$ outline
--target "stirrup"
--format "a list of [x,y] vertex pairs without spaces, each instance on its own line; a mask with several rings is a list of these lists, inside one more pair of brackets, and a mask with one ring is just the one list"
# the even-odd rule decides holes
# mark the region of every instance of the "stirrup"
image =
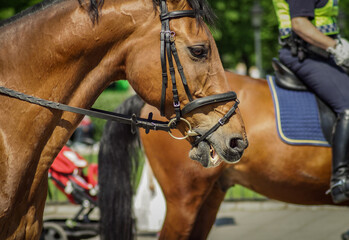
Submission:
[[342,176],[341,178],[334,182],[334,184],[332,184],[333,180],[331,181],[331,185],[329,190],[326,191],[326,195],[327,194],[331,193],[331,196],[334,203],[340,203],[349,200],[349,187],[348,189],[349,184],[349,180],[346,176]]

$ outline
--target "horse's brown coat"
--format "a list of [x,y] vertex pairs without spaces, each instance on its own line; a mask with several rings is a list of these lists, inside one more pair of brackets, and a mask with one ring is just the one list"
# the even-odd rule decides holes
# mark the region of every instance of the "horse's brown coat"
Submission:
[[[241,102],[240,109],[244,120],[249,141],[249,145],[239,163],[232,165],[222,163],[219,167],[211,169],[205,169],[199,164],[188,158],[189,144],[182,141],[176,141],[161,133],[153,133],[146,135],[141,130],[141,137],[144,148],[154,173],[162,188],[167,201],[167,212],[164,224],[161,232],[160,239],[206,239],[213,224],[219,207],[225,195],[224,191],[235,184],[239,184],[271,198],[286,202],[300,204],[333,204],[330,196],[325,194],[329,186],[331,167],[331,149],[326,147],[304,146],[291,146],[281,141],[277,133],[272,98],[266,81],[262,79],[256,79],[227,72],[226,74],[231,87],[237,90],[237,95]],[[149,107],[144,107],[143,112],[151,111]]]
[[[160,46],[160,22],[158,14],[154,10],[152,1],[119,1],[105,0],[98,20],[94,25],[86,11],[89,1],[82,1],[81,7],[78,0],[58,1],[44,9],[23,17],[0,28],[0,85],[41,98],[83,108],[89,108],[103,90],[113,81],[127,78],[135,90],[147,102],[159,108],[160,104],[161,84]],[[50,164],[71,135],[83,116],[45,108],[5,96],[0,94],[0,239],[37,239],[41,232],[42,218],[47,190],[47,175]],[[176,31],[176,42],[180,58],[193,95],[199,97],[225,92],[228,88],[224,73],[214,41],[206,26],[199,28],[194,18],[182,18],[171,21],[171,30]],[[194,61],[186,47],[195,44],[205,44],[210,47],[210,55],[206,61]],[[194,126],[202,122],[216,122],[221,114],[214,114],[210,117],[198,112],[187,117]],[[233,120],[221,130],[224,135],[232,133],[243,135],[243,129],[239,120]],[[168,1],[169,10],[189,9],[187,1]],[[168,88],[166,107],[168,119],[172,114],[171,88]],[[187,100],[182,86],[178,84],[180,99],[183,107]],[[213,112],[213,106],[208,106],[199,110],[205,113]]]

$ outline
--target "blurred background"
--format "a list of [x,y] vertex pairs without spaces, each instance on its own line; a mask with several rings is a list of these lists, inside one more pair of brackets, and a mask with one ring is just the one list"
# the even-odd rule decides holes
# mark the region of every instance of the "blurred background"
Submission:
[[[271,58],[278,56],[278,33],[276,16],[273,7],[272,0],[241,0],[237,1],[225,0],[208,0],[215,11],[217,18],[215,26],[210,26],[211,30],[216,41],[223,65],[227,69],[234,71],[240,74],[246,74],[255,77],[260,77],[264,78],[266,74],[272,73]],[[106,110],[113,110],[122,101],[129,96],[129,90],[128,83],[125,81],[112,84],[101,96],[96,102],[94,107],[100,107]],[[37,3],[43,2],[41,0],[0,0],[0,20],[8,18],[17,13]],[[339,23],[342,37],[349,38],[349,1],[340,1],[340,12]],[[99,141],[105,121],[92,118],[94,126],[94,133],[93,138],[97,141]],[[121,94],[113,94],[112,91],[117,91]]]
[[[278,29],[276,16],[273,7],[272,0],[240,0],[236,1],[228,0],[208,0],[217,15],[217,20],[214,26],[209,26],[215,39],[224,68],[242,75],[248,75],[258,78],[265,78],[266,74],[272,74],[271,58],[278,56]],[[257,220],[251,224],[257,229],[248,232],[256,232],[256,239],[271,239],[269,235],[261,238],[260,230],[266,226],[274,226],[276,222],[281,222],[279,215],[270,219],[272,223],[259,227],[259,223],[268,222],[267,218],[268,214],[266,206],[270,204],[265,197],[240,186],[235,186],[234,188],[230,188],[226,195],[224,212],[229,212],[227,203],[232,203],[254,201],[250,212],[240,211],[239,205],[233,205],[234,215],[241,222],[240,226],[244,227],[244,220],[249,219],[247,230],[251,228],[250,218]],[[80,155],[74,157],[79,161],[84,158],[89,165],[98,162],[98,146],[106,120],[85,117],[67,145]],[[119,81],[112,84],[102,93],[93,106],[95,108],[112,111],[134,92],[127,81]],[[56,214],[63,209],[62,205],[66,207],[66,212],[71,214],[79,209],[73,209],[61,204],[68,202],[67,196],[57,189],[51,180],[49,182],[48,205],[45,209],[45,214]],[[42,0],[0,0],[0,21],[9,18],[19,12],[35,4],[42,2]],[[341,0],[340,7],[339,25],[342,37],[349,39],[349,1]],[[305,208],[296,209],[296,213],[289,211],[290,208],[283,204],[271,207],[271,212],[275,215],[276,210],[284,210],[281,214],[286,215],[285,219],[301,212],[305,214],[296,218],[295,222],[310,215]],[[315,230],[320,233],[316,237],[312,235],[311,239],[330,239],[325,235],[321,237],[322,232],[318,231],[325,223],[320,222],[322,226],[299,223],[303,224],[295,232],[300,229],[304,237],[308,232],[304,230],[304,225],[311,226],[309,234],[313,234]],[[310,208],[311,213],[318,213],[310,221],[315,222],[330,214],[338,216],[342,209],[336,211],[326,209],[320,212]],[[217,224],[213,228],[211,239],[222,239],[222,233],[218,231]],[[235,219],[225,213],[222,219],[228,221],[225,225],[235,226]],[[140,182],[143,167],[140,167],[137,175],[136,186]],[[224,239],[229,239],[231,235],[231,228],[222,229],[227,232]],[[286,236],[282,235],[281,239],[301,239],[293,235]],[[256,210],[262,207],[265,211],[258,217]],[[83,167],[80,174],[87,174],[87,168]],[[147,238],[137,238],[140,239],[156,239],[156,234]],[[276,236],[275,228],[267,230]],[[337,228],[332,235],[337,236]],[[288,220],[284,225],[290,225]],[[243,230],[240,234],[246,234]],[[285,234],[281,230],[279,234]],[[248,213],[251,217],[246,217]],[[264,201],[266,205],[262,205]]]
[[[272,73],[271,58],[278,56],[278,33],[277,20],[273,7],[272,0],[241,0],[237,1],[225,0],[208,0],[217,15],[217,20],[214,26],[209,26],[216,41],[223,65],[225,68],[240,74],[264,78],[266,74]],[[70,143],[72,148],[84,157],[88,162],[93,163],[97,162],[98,143],[100,139],[106,121],[101,119],[91,118],[82,122],[78,129],[73,135]],[[112,111],[123,101],[133,93],[127,81],[119,81],[110,85],[101,95],[92,107]],[[42,0],[0,0],[0,20],[6,19],[23,10],[35,4],[42,2]],[[342,37],[349,38],[349,1],[340,1],[340,12],[339,23]],[[265,198],[248,190],[238,188],[230,189],[227,195],[227,199],[238,199],[242,198],[255,199],[263,199]],[[53,196],[54,199],[64,198],[64,196]],[[54,194],[61,194],[58,192]]]

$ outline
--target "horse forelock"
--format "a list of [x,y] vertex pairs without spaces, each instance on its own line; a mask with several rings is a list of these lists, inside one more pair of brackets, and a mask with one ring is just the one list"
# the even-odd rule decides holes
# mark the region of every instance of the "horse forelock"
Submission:
[[[211,7],[206,0],[186,0],[190,6],[195,12],[197,20],[200,21],[203,19],[209,24],[213,25],[216,19],[214,12]],[[8,19],[6,19],[0,22],[0,27],[4,26],[17,20],[23,17],[34,13],[44,9],[54,4],[65,1],[67,0],[43,0],[43,1],[19,13]],[[77,0],[81,7],[85,1],[89,1],[87,9],[89,15],[93,23],[98,22],[99,12],[102,7],[104,3],[104,0]],[[155,7],[159,5],[161,0],[152,0]]]
[[[104,3],[104,0],[89,0],[88,12],[91,19],[93,23],[98,22],[99,15],[99,11],[102,7]],[[78,0],[80,7],[82,5],[84,0]]]
[[[216,16],[212,8],[206,0],[185,0],[189,5],[195,12],[196,18],[199,21],[203,20],[201,19],[203,18],[208,24],[213,25],[214,25],[216,18]],[[153,0],[153,4],[155,7],[160,5],[161,0]],[[175,1],[179,1],[177,0],[172,0]],[[167,0],[169,1],[171,0]]]

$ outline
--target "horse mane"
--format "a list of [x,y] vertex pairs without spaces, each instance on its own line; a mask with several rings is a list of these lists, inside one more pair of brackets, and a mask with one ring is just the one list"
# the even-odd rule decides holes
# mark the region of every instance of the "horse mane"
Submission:
[[[47,8],[53,5],[67,0],[43,0],[43,1],[30,7],[11,17],[0,22],[0,27],[2,27],[6,25],[14,22],[20,19],[25,16],[28,16],[32,14]],[[104,5],[104,0],[88,0],[89,2],[88,8],[87,10],[90,17],[93,23],[98,22],[100,8]],[[81,7],[84,1],[84,0],[77,0],[79,3]]]
[[[98,22],[99,15],[99,11],[102,7],[104,3],[104,0],[90,0],[90,2],[88,12],[91,19],[93,23]],[[81,7],[83,0],[78,0]]]
[[[195,12],[197,21],[202,23],[202,18],[209,24],[213,25],[216,19],[214,12],[211,7],[206,0],[186,0],[190,6]],[[25,16],[35,13],[53,5],[60,2],[64,1],[66,0],[43,0],[43,1],[11,17],[0,22],[0,28],[15,21]],[[99,15],[99,11],[102,7],[104,3],[104,0],[86,0],[90,2],[87,10],[90,17],[93,23],[98,22]],[[153,5],[157,7],[160,3],[160,0],[153,0]],[[81,7],[84,0],[77,0]]]
[[[217,18],[212,8],[207,1],[208,0],[186,0],[190,6],[195,12],[196,18],[199,23],[201,23],[203,19],[210,25],[214,25],[215,22]],[[161,0],[153,0],[153,3],[154,7],[159,6]]]

